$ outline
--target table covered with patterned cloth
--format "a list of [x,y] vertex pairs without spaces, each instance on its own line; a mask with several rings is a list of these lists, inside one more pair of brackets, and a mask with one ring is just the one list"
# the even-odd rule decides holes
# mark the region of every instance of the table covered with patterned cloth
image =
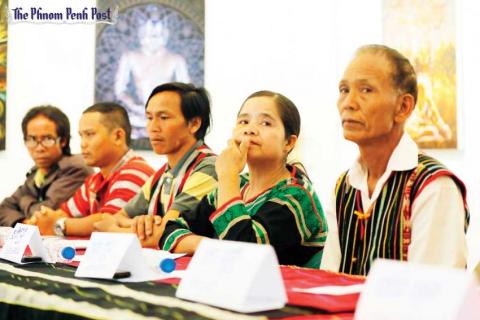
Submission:
[[[358,299],[358,294],[345,295],[341,296],[315,295],[294,292],[292,288],[306,288],[324,285],[350,285],[364,283],[364,278],[310,269],[282,266],[281,269],[288,295],[288,305],[279,310],[250,314],[241,314],[202,304],[175,298],[175,291],[179,280],[175,279],[159,282],[127,283],[74,277],[75,268],[67,265],[35,264],[18,266],[0,259],[0,319],[114,319],[118,320],[129,319],[288,319],[352,319],[356,303]],[[178,260],[179,269],[185,268],[190,258],[185,257]]]

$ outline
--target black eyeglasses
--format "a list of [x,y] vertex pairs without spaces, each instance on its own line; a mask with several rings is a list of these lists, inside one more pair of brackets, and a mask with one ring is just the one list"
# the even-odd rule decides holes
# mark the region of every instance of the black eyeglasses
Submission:
[[34,148],[38,146],[38,144],[40,144],[46,148],[51,147],[58,143],[61,139],[60,137],[54,138],[56,137],[46,136],[42,137],[37,139],[37,138],[32,136],[28,136],[25,140],[25,145],[29,148]]

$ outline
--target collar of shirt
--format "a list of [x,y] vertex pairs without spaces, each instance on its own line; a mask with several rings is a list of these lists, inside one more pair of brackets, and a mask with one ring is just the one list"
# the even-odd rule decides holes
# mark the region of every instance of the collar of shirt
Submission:
[[369,197],[367,178],[368,178],[368,172],[364,166],[361,163],[359,158],[354,162],[347,175],[350,185],[361,192],[363,209],[367,210],[373,202],[377,199],[384,184],[388,179],[393,171],[403,171],[410,170],[416,167],[418,163],[418,148],[416,144],[408,134],[404,133],[400,141],[394,150],[390,158],[385,171],[378,181],[375,187],[371,197]]
[[101,172],[99,172],[92,177],[92,186],[90,190],[90,192],[97,193],[102,189],[103,189],[118,170],[129,161],[136,156],[133,150],[129,149],[124,155],[117,163],[113,169],[109,173],[108,177],[104,177]]
[[109,178],[110,177],[120,168],[131,159],[135,157],[137,157],[132,149],[129,149],[124,155],[117,163],[112,169],[109,174]]
[[39,170],[36,170],[34,178],[34,182],[37,188],[41,188],[45,182],[45,180],[46,174]]
[[198,140],[192,148],[185,153],[177,164],[174,168],[169,168],[168,164],[167,163],[167,168],[165,172],[166,175],[171,178],[175,178],[179,173],[183,167],[186,163],[187,160],[192,154],[196,149],[204,144],[203,140]]

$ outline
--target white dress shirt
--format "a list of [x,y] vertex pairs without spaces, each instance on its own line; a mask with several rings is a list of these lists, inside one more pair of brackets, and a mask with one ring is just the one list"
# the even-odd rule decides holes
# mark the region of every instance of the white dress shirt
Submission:
[[[408,261],[417,263],[432,264],[463,268],[466,264],[467,254],[466,240],[464,230],[465,212],[462,195],[456,184],[450,177],[442,176],[429,183],[413,201],[411,218],[412,234],[408,252]],[[369,195],[367,180],[368,172],[358,159],[354,162],[347,175],[348,182],[356,189],[360,190],[363,208],[368,208],[378,197],[392,171],[401,171],[410,170],[416,167],[418,163],[418,147],[406,132],[390,157],[386,170],[377,182],[371,197]],[[336,215],[335,194],[333,194],[332,200],[327,211],[327,221],[329,230],[322,259],[321,268],[338,272],[340,266],[341,256]]]

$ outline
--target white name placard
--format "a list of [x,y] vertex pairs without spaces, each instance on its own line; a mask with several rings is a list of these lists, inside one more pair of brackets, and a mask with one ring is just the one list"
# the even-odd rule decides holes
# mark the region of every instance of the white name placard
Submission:
[[160,261],[165,255],[156,255],[153,258],[158,260],[155,265],[150,253],[148,260],[142,249],[136,234],[93,232],[86,250],[82,258],[75,274],[76,277],[82,277],[108,279],[113,279],[116,272],[129,272],[130,276],[118,280],[124,282],[138,282],[158,280],[177,276],[175,272],[169,273],[162,272],[158,267]]
[[22,264],[22,259],[27,246],[29,246],[32,256],[41,257],[43,262],[51,262],[46,250],[42,242],[38,227],[36,226],[17,223],[6,239],[4,244],[0,252],[0,258],[17,263]]
[[75,274],[76,277],[84,277],[95,278],[112,279],[115,273],[121,271],[130,272],[132,277],[145,273],[148,268],[141,251],[141,247],[136,235],[124,233],[111,233],[93,232],[84,255]]
[[476,288],[477,284],[475,277],[471,274],[462,269],[457,269],[428,265],[420,265],[398,261],[377,259],[371,269],[363,289],[356,309],[355,318],[359,320],[368,319],[387,319],[394,320],[407,319],[412,320],[419,319],[440,319],[451,320],[480,319],[480,296]]
[[207,304],[240,312],[255,312],[282,308],[287,301],[286,292],[274,248],[268,245],[261,245],[249,243],[203,239],[193,257],[181,281],[176,293],[177,297]]

